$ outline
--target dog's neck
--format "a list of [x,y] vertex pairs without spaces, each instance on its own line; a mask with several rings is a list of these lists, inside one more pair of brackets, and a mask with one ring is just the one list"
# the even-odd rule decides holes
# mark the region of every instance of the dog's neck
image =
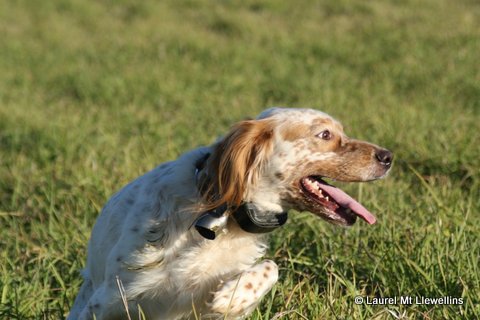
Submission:
[[[285,224],[288,218],[288,213],[283,211],[280,205],[276,205],[267,201],[269,200],[262,196],[263,201],[255,201],[255,196],[249,201],[244,202],[238,207],[233,208],[223,205],[208,212],[206,212],[202,215],[203,219],[220,219],[228,212],[234,219],[241,229],[247,232],[254,233],[268,233]],[[197,188],[201,197],[203,194],[203,183],[204,179],[208,179],[208,173],[205,168],[210,154],[206,154],[196,162],[195,173]],[[277,198],[279,196],[271,194],[273,197]]]

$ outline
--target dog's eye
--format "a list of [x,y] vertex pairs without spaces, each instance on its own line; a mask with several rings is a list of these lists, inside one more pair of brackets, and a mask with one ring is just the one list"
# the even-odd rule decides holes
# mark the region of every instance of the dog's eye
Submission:
[[325,130],[321,132],[316,136],[324,140],[330,140],[332,137],[332,135],[330,131],[329,130]]

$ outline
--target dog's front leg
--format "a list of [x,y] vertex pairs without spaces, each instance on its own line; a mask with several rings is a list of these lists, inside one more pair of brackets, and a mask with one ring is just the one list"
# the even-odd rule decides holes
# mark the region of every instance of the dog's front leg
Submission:
[[265,294],[269,292],[278,279],[278,267],[272,260],[266,260],[253,266],[245,271],[237,277],[221,284],[220,289],[214,293],[214,297],[210,307],[213,312],[222,314],[227,319],[232,319],[244,317],[252,312],[256,307]]

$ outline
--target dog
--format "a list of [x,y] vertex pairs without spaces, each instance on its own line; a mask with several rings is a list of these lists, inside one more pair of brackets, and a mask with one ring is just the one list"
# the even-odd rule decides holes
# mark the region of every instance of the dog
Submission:
[[260,261],[267,248],[267,234],[285,223],[290,209],[310,212],[333,224],[348,226],[354,224],[358,216],[371,225],[377,220],[369,211],[343,191],[326,182],[323,178],[349,182],[371,181],[386,176],[392,166],[393,154],[386,149],[367,142],[351,139],[344,134],[342,125],[327,114],[311,109],[270,108],[261,113],[256,119],[239,122],[222,138],[212,145],[187,152],[176,160],[161,165],[130,183],[113,196],[104,207],[93,229],[89,245],[86,267],[83,272],[84,281],[67,319],[136,319],[140,313],[147,319],[238,319],[248,316],[278,280],[278,266],[271,260]]

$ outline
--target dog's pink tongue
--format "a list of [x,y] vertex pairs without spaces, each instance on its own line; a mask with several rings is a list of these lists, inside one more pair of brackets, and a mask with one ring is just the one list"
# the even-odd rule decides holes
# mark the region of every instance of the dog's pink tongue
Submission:
[[340,189],[330,185],[326,184],[322,184],[321,187],[324,190],[338,203],[342,206],[350,209],[356,214],[370,224],[374,224],[376,222],[376,218],[364,207],[358,202],[346,193]]

